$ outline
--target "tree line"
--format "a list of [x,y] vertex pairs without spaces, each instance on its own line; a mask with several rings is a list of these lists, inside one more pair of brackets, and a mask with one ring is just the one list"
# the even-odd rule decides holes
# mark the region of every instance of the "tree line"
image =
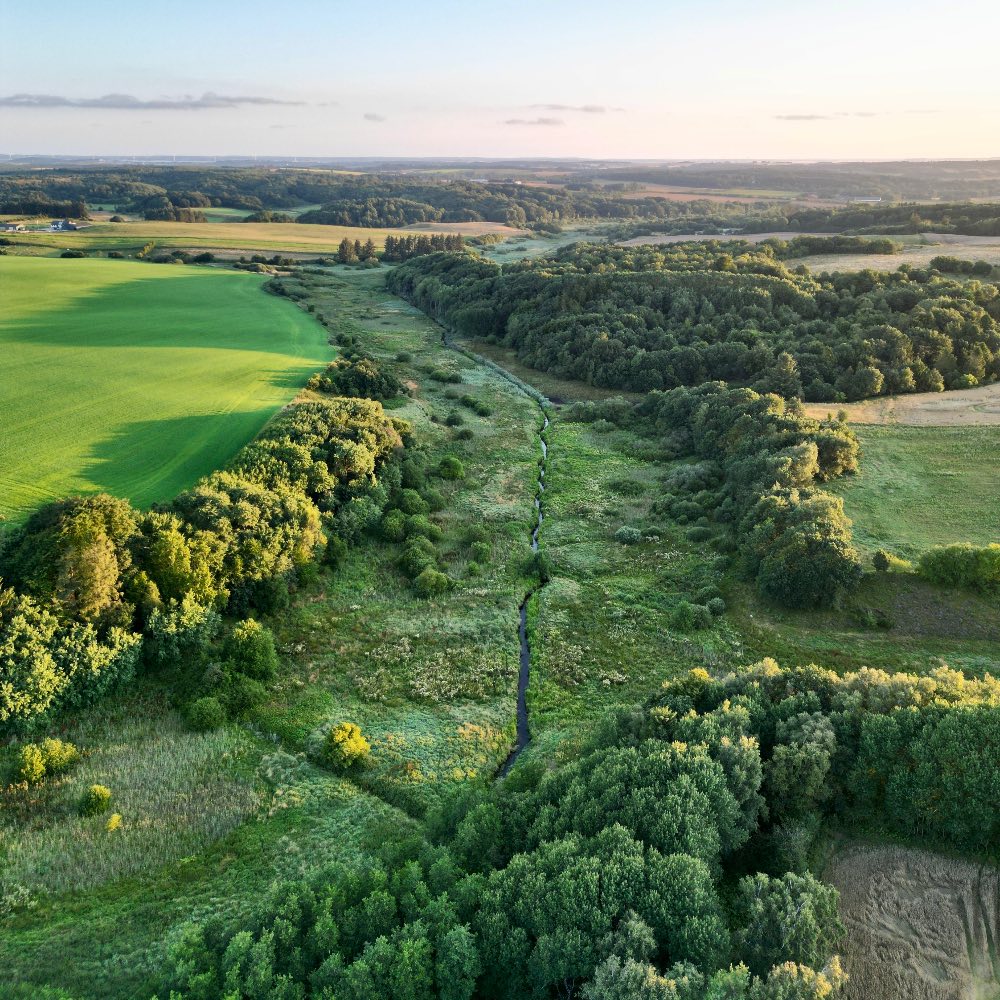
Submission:
[[497,342],[514,349],[522,362],[543,371],[598,386],[639,392],[723,380],[806,400],[837,402],[894,393],[961,388],[996,381],[1000,374],[1000,292],[994,284],[953,279],[934,270],[903,266],[894,272],[811,273],[801,265],[791,270],[768,245],[706,242],[654,247],[577,244],[550,256],[502,266],[472,255],[432,255],[405,262],[387,277],[391,288],[461,335]]
[[[168,505],[143,513],[125,501],[105,495],[74,497],[45,506],[4,536],[0,557],[0,679],[0,730],[24,731],[58,710],[98,701],[111,687],[127,682],[144,656],[149,665],[196,661],[217,634],[220,610],[240,619],[256,609],[269,614],[287,604],[289,588],[309,577],[318,558],[334,559],[368,527],[376,527],[400,474],[394,459],[410,432],[407,422],[387,416],[378,402],[365,399],[337,399],[299,404],[288,409],[235,457],[226,470],[212,473]],[[210,687],[240,713],[260,691],[245,681],[261,679],[237,670],[238,677],[218,677]]]

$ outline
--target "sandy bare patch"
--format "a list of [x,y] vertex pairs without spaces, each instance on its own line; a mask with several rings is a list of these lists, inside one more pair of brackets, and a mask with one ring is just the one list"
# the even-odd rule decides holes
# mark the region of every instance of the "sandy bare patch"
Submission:
[[808,414],[821,419],[832,413],[845,411],[850,422],[862,424],[893,424],[917,426],[951,426],[1000,425],[1000,382],[970,389],[908,394],[896,397],[881,397],[850,404],[808,403],[803,405]]
[[844,1000],[994,1000],[1000,996],[1000,959],[997,952],[997,936],[1000,931],[1000,871],[979,864],[946,858],[932,853],[899,847],[850,844],[839,849],[827,867],[824,878],[839,888],[841,917],[849,931],[842,957],[850,979]]

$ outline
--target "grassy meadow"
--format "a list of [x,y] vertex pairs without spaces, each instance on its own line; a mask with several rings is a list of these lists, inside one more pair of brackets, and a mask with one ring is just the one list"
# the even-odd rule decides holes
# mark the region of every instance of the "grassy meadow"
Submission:
[[261,276],[194,267],[158,267],[125,261],[0,257],[0,370],[4,386],[4,433],[0,448],[0,515],[19,518],[42,503],[72,492],[104,491],[127,498],[141,506],[168,499],[220,465],[257,432],[275,411],[292,399],[307,379],[332,354],[324,329],[302,311],[261,290]]
[[987,544],[1000,538],[1000,505],[997,498],[997,484],[1000,479],[1000,426],[943,427],[888,425],[853,425],[863,447],[859,474],[831,485],[831,491],[843,496],[846,511],[853,521],[855,542],[866,554],[883,547],[905,558],[913,558],[932,546],[959,541]]

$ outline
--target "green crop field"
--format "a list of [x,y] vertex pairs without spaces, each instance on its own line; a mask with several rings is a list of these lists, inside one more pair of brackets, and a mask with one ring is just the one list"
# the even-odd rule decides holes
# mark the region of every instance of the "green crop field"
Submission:
[[863,449],[859,475],[830,485],[830,490],[844,497],[846,513],[854,520],[854,537],[859,547],[869,552],[881,547],[910,558],[934,545],[962,541],[986,544],[1000,540],[1000,506],[997,502],[996,486],[1000,473],[1000,426],[932,427],[854,425]]
[[260,276],[192,267],[162,267],[124,261],[3,257],[0,261],[0,372],[4,387],[0,449],[0,514],[16,518],[52,499],[73,492],[106,491],[144,505],[165,500],[219,466],[252,437],[277,409],[292,399],[312,371],[330,356],[326,335],[318,323],[286,301],[262,292]]

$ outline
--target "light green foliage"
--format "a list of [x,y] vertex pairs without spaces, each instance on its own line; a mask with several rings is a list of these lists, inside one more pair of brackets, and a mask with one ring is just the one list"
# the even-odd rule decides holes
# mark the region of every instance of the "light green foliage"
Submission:
[[86,791],[80,800],[79,811],[82,816],[93,816],[105,811],[110,807],[113,792],[107,787],[100,784],[93,784]]
[[44,779],[46,772],[44,756],[40,748],[34,744],[25,744],[19,752],[18,778],[30,784],[38,784]]
[[986,595],[1000,594],[1000,544],[995,543],[984,546],[975,546],[969,543],[961,543],[932,549],[921,556],[919,562],[919,571],[922,576],[936,584],[974,590]]
[[278,660],[272,633],[268,628],[251,618],[237,624],[227,638],[223,649],[229,668],[262,682],[267,683],[273,681],[277,674]]
[[[229,271],[144,265],[102,260],[66,261],[7,256],[0,260],[0,281],[4,288],[4,307],[0,322],[0,342],[6,362],[4,470],[9,481],[0,504],[0,514],[19,516],[48,500],[73,492],[108,491],[142,504],[168,500],[246,444],[273,412],[289,401],[317,363],[330,357],[321,328],[302,311],[260,291],[260,278]],[[46,336],[35,335],[40,322]]]

